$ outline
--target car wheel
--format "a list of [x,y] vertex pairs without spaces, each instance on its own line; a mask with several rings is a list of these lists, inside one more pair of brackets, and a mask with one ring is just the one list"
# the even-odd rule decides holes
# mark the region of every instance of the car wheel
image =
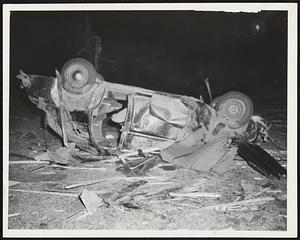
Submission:
[[84,59],[80,58],[75,58],[68,60],[63,66],[61,71],[62,79],[62,85],[66,91],[67,91],[74,94],[82,94],[88,91],[96,81],[96,72],[92,64],[88,61]]
[[229,128],[239,128],[245,125],[250,119],[253,114],[253,105],[252,101],[249,97],[244,94],[240,92],[236,92],[232,91],[234,92],[229,92],[223,95],[218,98],[216,103],[215,104],[215,108],[218,114],[219,115],[227,120]]

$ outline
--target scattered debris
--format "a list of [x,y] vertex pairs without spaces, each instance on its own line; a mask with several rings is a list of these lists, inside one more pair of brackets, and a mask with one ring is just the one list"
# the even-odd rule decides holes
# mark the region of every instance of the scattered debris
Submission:
[[53,163],[65,166],[72,164],[72,159],[74,163],[74,157],[73,159],[72,153],[75,152],[75,145],[73,142],[66,147],[61,147],[59,148],[55,151],[49,151],[40,154],[34,157],[35,160],[40,161],[48,161],[51,163]]
[[174,198],[169,194],[172,192],[174,192],[183,188],[182,186],[175,186],[173,187],[172,187],[164,189],[160,189],[159,191],[151,192],[146,194],[147,201],[156,200],[167,200],[165,199],[171,200],[169,199]]
[[9,165],[24,164],[45,164],[51,162],[47,160],[36,161],[35,160],[33,161],[25,161],[27,160],[21,161],[22,160],[18,161],[9,161]]
[[252,205],[261,205],[266,203],[267,202],[272,201],[276,198],[270,197],[262,197],[264,198],[259,198],[247,200],[233,202],[221,204],[214,205],[201,208],[198,210],[212,210],[221,211],[225,211],[236,208],[238,209],[242,207],[248,207]]
[[80,160],[81,163],[91,162],[95,162],[100,161],[113,159],[115,157],[111,156],[97,156],[90,154],[80,154],[79,153],[71,155],[76,159]]
[[90,181],[74,184],[70,185],[65,187],[66,190],[79,187],[91,185],[105,181],[103,180],[98,180],[96,181]]
[[172,171],[176,169],[176,166],[172,165],[162,165],[158,167],[166,171]]
[[46,168],[49,166],[40,166],[42,167],[35,168],[29,171],[30,172],[35,172]]
[[12,213],[14,214],[9,214],[8,217],[13,217],[21,215],[20,213]]
[[118,155],[118,159],[123,159],[134,156],[137,156],[142,157],[138,155],[140,154],[138,153],[142,152],[143,154],[150,153],[159,153],[161,149],[162,148],[156,147],[150,147],[152,148],[148,148],[141,150],[143,149],[140,149],[136,151],[129,151],[129,152]]
[[97,149],[89,145],[85,144],[76,143],[75,147],[81,150],[91,154],[96,155],[99,153]]
[[70,165],[70,161],[69,163],[68,159],[66,159],[61,156],[56,152],[47,151],[48,155],[49,158],[51,163],[55,163],[56,164],[66,166]]
[[39,172],[36,174],[41,175],[56,175],[58,174],[54,171],[50,170],[46,172]]
[[164,185],[175,184],[172,182],[158,181],[154,181],[156,182],[147,182],[149,183],[145,186],[158,185]]
[[152,156],[148,157],[145,157],[144,161],[143,161],[140,163],[134,166],[128,168],[131,170],[132,170],[136,169],[141,168],[141,170],[147,170],[151,167],[149,166],[153,166],[158,158],[157,156]]
[[144,180],[140,180],[138,181],[133,183],[122,189],[121,191],[114,194],[113,193],[112,200],[116,201],[126,196],[128,193],[132,192],[139,187],[147,183],[148,182]]
[[12,157],[22,158],[23,159],[34,160],[35,158],[28,156],[15,153],[9,153],[9,156]]
[[[228,160],[231,163],[233,159],[232,156],[236,155],[236,149],[227,150],[226,147],[230,133],[230,131],[224,129],[222,134],[220,130],[218,135],[214,136],[208,141],[204,142],[203,137],[202,130],[197,130],[179,142],[177,142],[161,152],[162,159],[175,165],[177,165],[185,168],[208,172],[213,171],[224,172],[230,164],[227,164]],[[189,145],[186,143],[189,142]]]
[[66,193],[61,192],[47,191],[30,190],[20,189],[14,189],[16,188],[12,189],[10,187],[9,191],[18,192],[30,193],[43,194],[62,196],[71,197],[78,197],[78,194],[73,193],[69,193],[65,192]]
[[50,160],[48,153],[49,152],[44,152],[40,154],[39,154],[33,158],[37,161],[43,161]]
[[249,143],[241,143],[243,144],[239,144],[238,151],[239,155],[241,155],[247,162],[251,167],[260,173],[265,176],[271,176],[275,177],[279,179],[287,174],[286,169],[281,166],[273,157],[260,147],[255,144]]
[[85,213],[89,215],[90,215],[94,213],[98,210],[98,208],[105,205],[105,201],[104,203],[103,199],[99,198],[95,191],[91,191],[84,189],[80,195],[79,197],[83,204],[87,212]]
[[19,184],[23,182],[21,182],[11,180],[9,180],[9,187],[11,187]]
[[98,171],[103,171],[107,170],[107,169],[103,167],[104,168],[96,167],[81,167],[65,166],[57,164],[53,164],[49,166],[54,167],[62,169],[66,169],[79,170],[83,170]]
[[133,160],[123,159],[122,164],[123,162],[125,172],[132,174],[142,175],[146,173],[145,172],[154,167],[157,162],[161,160],[160,159],[158,156],[154,155],[155,156],[149,156],[141,159],[137,159]]
[[72,164],[72,160],[74,160],[73,156],[72,158],[72,153],[75,152],[75,144],[73,143],[69,144],[68,143],[67,147],[61,147],[54,152],[50,151],[47,151],[50,159],[53,163],[64,165],[68,165]]
[[139,209],[142,208],[138,205],[132,202],[121,202],[120,205],[125,208],[134,209]]
[[203,197],[216,198],[220,198],[221,196],[220,194],[210,193],[204,193],[196,192],[193,192],[189,193],[168,193],[172,196],[181,197],[190,197],[194,198]]
[[138,156],[141,157],[145,158],[146,156],[141,149],[138,149]]

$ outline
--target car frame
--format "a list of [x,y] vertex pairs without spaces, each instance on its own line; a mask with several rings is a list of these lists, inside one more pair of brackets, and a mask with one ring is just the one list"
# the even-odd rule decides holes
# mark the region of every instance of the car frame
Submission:
[[[134,137],[153,140],[174,142],[179,140],[185,134],[199,128],[203,128],[203,135],[208,135],[220,124],[229,128],[235,133],[245,131],[253,113],[253,105],[251,100],[244,94],[237,92],[230,92],[218,98],[210,104],[206,104],[201,96],[197,98],[147,89],[121,84],[113,83],[105,81],[101,74],[97,73],[90,62],[81,58],[74,58],[66,62],[62,68],[61,72],[56,71],[56,77],[48,77],[36,75],[28,75],[22,71],[17,77],[22,80],[21,86],[25,88],[31,101],[45,112],[45,123],[63,138],[65,145],[69,141],[87,143],[104,148],[110,147],[129,148],[135,147],[131,144]],[[123,121],[119,121],[120,127],[118,141],[113,144],[108,139],[116,140],[113,136],[107,137],[103,131],[103,124],[106,118],[114,119],[123,109]],[[79,121],[80,115],[85,121]]]
[[49,77],[24,73],[21,69],[17,78],[21,80],[21,87],[26,89],[29,98],[37,107],[45,112],[45,125],[48,126],[62,138],[64,146],[69,147],[69,143],[74,143],[79,148],[87,150],[89,147],[93,147],[95,155],[105,155],[118,154],[124,150],[139,151],[150,149],[156,149],[163,160],[179,166],[201,171],[224,171],[233,160],[236,155],[240,155],[251,167],[263,175],[280,179],[282,176],[286,176],[286,170],[268,153],[255,143],[261,139],[265,141],[269,139],[268,132],[270,126],[266,120],[259,116],[253,115],[253,104],[251,99],[243,93],[234,91],[228,92],[212,100],[210,104],[204,102],[202,97],[197,98],[188,96],[158,91],[105,81],[101,74],[96,72],[92,64],[87,60],[80,58],[73,58],[65,63],[60,72],[55,69],[56,77]]

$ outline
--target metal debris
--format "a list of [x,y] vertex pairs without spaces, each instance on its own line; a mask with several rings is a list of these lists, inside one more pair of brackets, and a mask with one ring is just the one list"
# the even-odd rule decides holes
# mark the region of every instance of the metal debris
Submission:
[[39,194],[54,195],[59,196],[74,197],[78,197],[78,194],[63,192],[46,191],[33,190],[17,189],[13,188],[15,189],[9,189],[9,191],[17,192],[32,193]]
[[86,190],[88,189],[84,189],[80,195],[79,197],[83,204],[86,210],[88,215],[94,214],[98,209],[100,207],[105,205],[105,202],[95,193],[97,192]]
[[19,184],[23,182],[21,182],[11,180],[9,180],[9,187],[11,187]]
[[133,183],[127,186],[121,190],[121,191],[114,194],[113,195],[112,197],[113,201],[116,201],[121,199],[127,195],[128,195],[128,193],[132,192],[138,188],[139,187],[147,183],[148,182],[144,180],[140,180],[138,181]]
[[22,214],[20,213],[11,213],[13,214],[9,214],[8,217],[10,218],[11,217],[20,216]]
[[132,202],[121,202],[120,205],[125,208],[132,209],[139,209],[142,208],[138,205]]
[[34,161],[26,160],[22,160],[18,161],[9,161],[9,165],[28,164],[45,164],[51,162],[48,160],[43,160],[39,161],[33,160]]
[[[206,141],[203,141],[203,135],[197,131],[190,135],[186,138],[179,142],[175,143],[166,149],[161,152],[162,159],[173,164],[186,168],[209,172],[211,171],[224,172],[231,164],[224,164],[225,160],[231,163],[233,158],[236,154],[236,150],[232,155],[232,150],[227,149],[228,138],[231,133],[228,130],[224,129],[223,132],[219,132],[219,134],[215,136],[211,136],[211,138]],[[217,164],[223,162],[222,167]],[[185,143],[187,142],[191,143],[188,145]],[[227,155],[231,156],[228,159]]]
[[198,210],[214,210],[219,211],[236,210],[238,209],[239,210],[249,209],[250,206],[257,205],[261,205],[266,203],[267,202],[272,201],[276,198],[270,197],[264,197],[260,198],[246,200],[233,202],[221,204],[214,205],[201,208]]
[[219,194],[213,193],[209,193],[193,192],[182,193],[184,192],[180,193],[170,193],[171,196],[182,197],[188,197],[195,198],[202,197],[215,198],[219,198],[222,196]]
[[90,181],[78,183],[66,186],[65,188],[66,190],[79,187],[91,185],[99,183],[105,181],[103,180],[98,180],[96,181]]

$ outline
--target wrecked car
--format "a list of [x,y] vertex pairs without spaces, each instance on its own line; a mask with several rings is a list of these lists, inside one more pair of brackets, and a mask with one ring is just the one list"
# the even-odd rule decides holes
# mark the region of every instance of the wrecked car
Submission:
[[257,116],[253,116],[253,104],[250,98],[243,93],[232,91],[216,98],[209,104],[205,103],[201,97],[197,98],[108,82],[96,71],[91,63],[81,58],[73,58],[64,64],[60,72],[56,70],[56,77],[50,77],[27,74],[20,70],[20,74],[16,76],[22,81],[21,86],[25,88],[31,101],[45,112],[45,123],[61,137],[65,146],[70,142],[94,146],[100,154],[127,149],[136,149],[158,146],[162,159],[176,165],[197,170],[223,172],[230,164],[234,158],[238,154],[247,161],[249,165],[262,174],[279,178],[286,174],[286,170],[272,157],[254,142],[260,137],[267,137],[268,127],[265,120]]

